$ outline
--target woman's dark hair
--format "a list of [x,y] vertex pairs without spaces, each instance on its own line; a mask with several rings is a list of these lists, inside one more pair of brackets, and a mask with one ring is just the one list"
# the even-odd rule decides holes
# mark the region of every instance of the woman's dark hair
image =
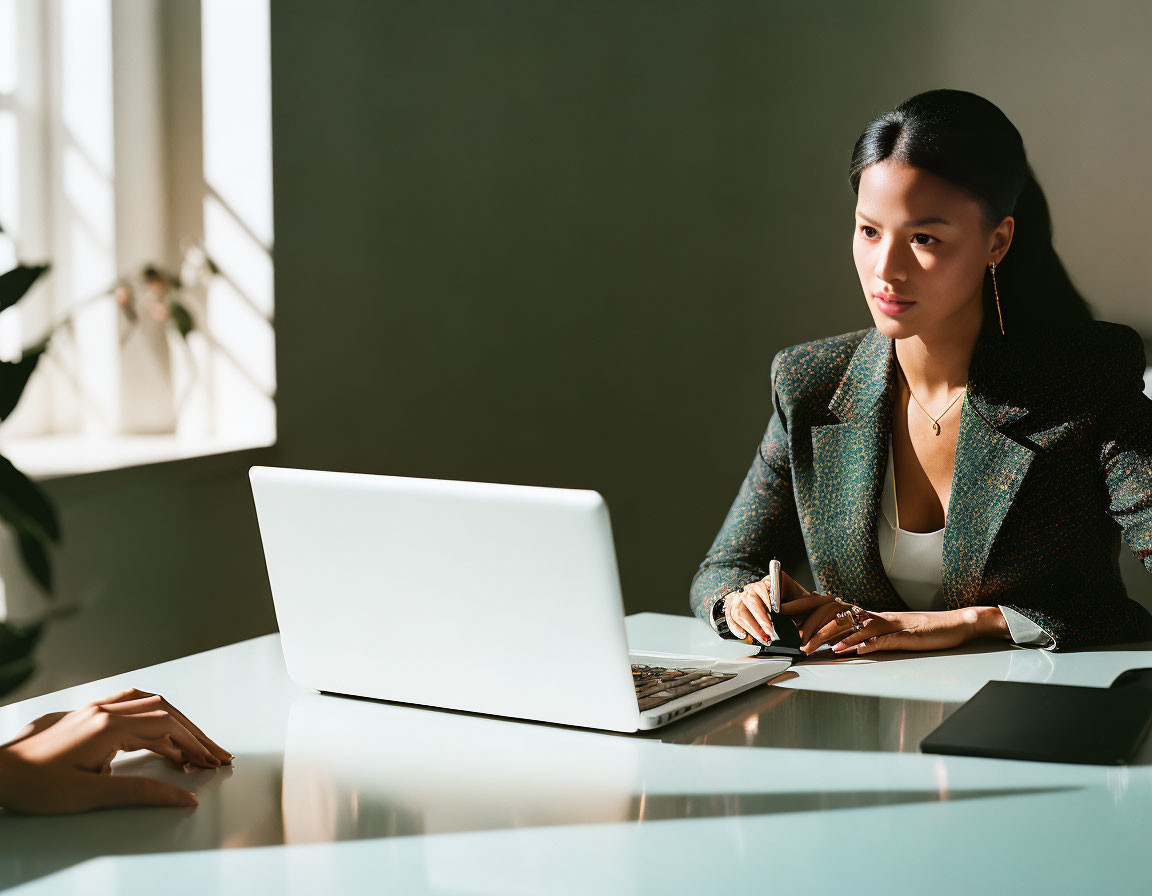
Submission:
[[[849,178],[854,193],[858,193],[860,178],[867,166],[890,159],[930,172],[969,192],[980,203],[989,230],[1010,214],[1016,223],[1010,248],[995,269],[1005,333],[1009,336],[1034,332],[1039,326],[1072,324],[1093,319],[1091,309],[1071,281],[1053,247],[1051,222],[1047,201],[1028,163],[1020,133],[997,106],[976,94],[960,90],[937,89],[915,95],[869,123],[857,141],[852,154]],[[984,282],[984,329],[1000,333],[991,277],[986,268]]]

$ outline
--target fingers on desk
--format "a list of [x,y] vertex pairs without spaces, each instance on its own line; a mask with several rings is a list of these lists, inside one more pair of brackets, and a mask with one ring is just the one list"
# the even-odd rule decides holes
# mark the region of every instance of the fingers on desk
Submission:
[[135,776],[89,776],[77,796],[83,804],[76,807],[77,812],[84,809],[131,805],[174,806],[196,806],[198,802],[194,793],[155,779]]
[[836,615],[845,610],[844,606],[833,600],[829,600],[813,609],[803,621],[799,627],[801,640],[806,646],[812,641],[812,649],[820,645],[823,641],[816,642],[817,635],[823,634],[829,637],[838,632],[842,633],[851,627],[851,621],[845,626]]
[[228,764],[233,760],[232,754],[225,750],[205,735],[203,731],[161,695],[141,691],[133,688],[96,702],[110,712],[121,712],[132,713],[160,709],[170,714],[191,736],[195,738],[212,759],[217,760],[211,765]]
[[878,650],[907,649],[914,649],[915,645],[910,635],[898,624],[886,619],[874,616],[864,621],[864,629],[850,634],[833,649],[838,651],[856,649],[859,654]]
[[109,720],[105,725],[102,732],[109,748],[128,750],[147,749],[172,759],[182,765],[187,761],[206,768],[219,767],[222,763],[171,714],[163,709],[131,713],[118,712],[109,707],[101,707]]

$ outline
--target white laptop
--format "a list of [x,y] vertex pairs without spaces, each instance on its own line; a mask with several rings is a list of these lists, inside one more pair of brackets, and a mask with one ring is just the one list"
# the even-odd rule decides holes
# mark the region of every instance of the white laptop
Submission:
[[748,689],[787,670],[788,658],[729,658],[629,651],[608,508],[597,491],[262,467],[252,467],[250,477],[287,670],[294,682],[320,691],[554,723],[626,732],[655,728]]

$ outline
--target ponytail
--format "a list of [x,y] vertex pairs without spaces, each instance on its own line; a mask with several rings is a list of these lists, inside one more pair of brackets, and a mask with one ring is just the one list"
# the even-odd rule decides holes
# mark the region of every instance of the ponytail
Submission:
[[1005,335],[1021,334],[1040,327],[1073,325],[1093,320],[1093,314],[1089,305],[1073,284],[1052,243],[1052,227],[1048,204],[1041,187],[1029,165],[1025,182],[1010,213],[1014,220],[1013,237],[1008,251],[996,266],[996,282],[994,290],[991,273],[986,270],[983,295],[985,328],[993,327],[999,332],[995,293],[999,292]]

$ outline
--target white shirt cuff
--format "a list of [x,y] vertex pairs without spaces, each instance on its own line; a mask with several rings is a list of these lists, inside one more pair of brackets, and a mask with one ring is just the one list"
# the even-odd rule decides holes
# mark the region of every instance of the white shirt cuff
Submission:
[[1007,623],[1012,640],[1018,645],[1041,647],[1051,651],[1055,645],[1055,639],[1036,623],[1009,607],[999,606]]

